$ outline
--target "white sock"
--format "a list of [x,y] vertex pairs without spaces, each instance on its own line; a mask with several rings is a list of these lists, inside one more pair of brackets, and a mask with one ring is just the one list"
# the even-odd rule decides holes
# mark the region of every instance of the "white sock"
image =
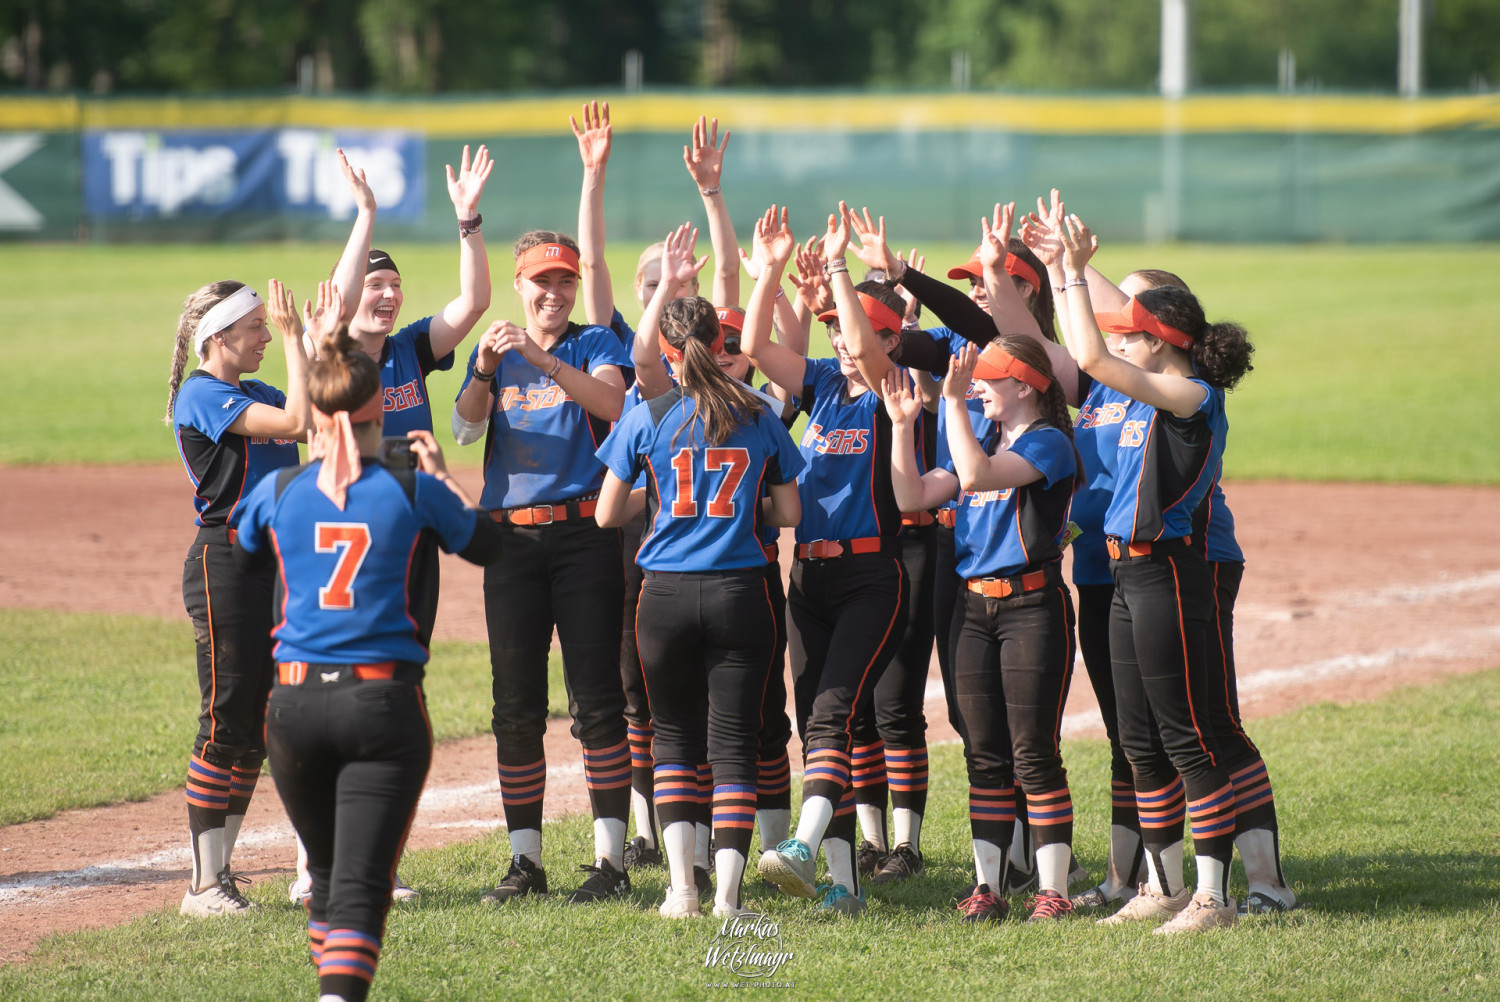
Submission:
[[347,1002],[344,996],[332,994],[323,994],[319,996],[319,1002]]
[[296,853],[297,857],[296,866],[297,880],[301,881],[305,880],[310,881],[310,872],[308,868],[308,860],[306,848],[300,837],[296,837]]
[[637,834],[647,848],[656,848],[656,841],[654,837],[652,824],[653,818],[652,812],[653,802],[651,797],[633,788],[631,794],[631,810],[636,826]]
[[1196,855],[1197,875],[1197,893],[1206,893],[1211,895],[1216,903],[1222,906],[1226,903],[1227,871],[1229,865],[1210,856]]
[[225,868],[229,868],[233,851],[241,830],[245,815],[231,815],[225,817],[223,864]]
[[709,846],[712,836],[712,829],[710,825],[699,823],[695,823],[695,835],[696,839],[694,861],[694,866],[702,869],[707,870],[713,865],[709,857]]
[[224,868],[224,828],[215,828],[199,832],[196,838],[196,846],[193,855],[193,869],[191,889],[195,892],[202,892],[217,883],[218,875]]
[[624,819],[612,818],[596,818],[594,822],[595,858],[605,858],[616,870],[623,870],[623,850],[626,832],[626,823]]
[[852,893],[859,893],[854,862],[853,846],[846,839],[829,837],[823,841],[822,846],[828,867],[829,879],[832,884],[841,884]]
[[1134,865],[1135,857],[1141,846],[1140,835],[1135,831],[1123,825],[1111,825],[1109,841],[1109,855],[1106,878],[1103,885],[1106,894],[1114,899],[1128,890],[1134,890],[1130,870]]
[[671,887],[675,889],[696,887],[693,870],[695,854],[696,826],[691,821],[679,821],[666,826],[662,831],[662,839],[667,858]]
[[[1008,855],[1010,868],[1029,875],[1033,868],[1033,860],[1026,826],[1018,819],[1014,826],[1013,835]],[[1026,809],[1024,800],[1017,790],[1017,810],[1018,814]]]
[[1268,829],[1258,828],[1240,833],[1235,839],[1235,846],[1240,852],[1246,875],[1249,892],[1265,894],[1289,907],[1295,904],[1296,898],[1290,887],[1285,884],[1279,861],[1277,834]]
[[1071,846],[1067,843],[1053,843],[1037,846],[1035,853],[1039,885],[1039,890],[1052,890],[1064,897],[1068,896],[1067,876],[1070,868]]
[[511,851],[513,856],[526,856],[532,863],[541,866],[542,832],[538,829],[517,829],[510,832]]
[[976,839],[972,841],[977,884],[988,885],[991,891],[1001,895],[1005,893],[1004,886],[1005,854],[999,845],[987,840]]
[[888,851],[885,826],[885,813],[878,804],[856,804],[856,812],[862,837],[883,852]]
[[893,810],[894,845],[909,843],[913,848],[920,852],[920,839],[923,815],[911,809],[898,807]]
[[1171,844],[1160,852],[1161,869],[1159,870],[1157,857],[1148,847],[1145,853],[1145,857],[1148,868],[1150,886],[1153,891],[1168,896],[1178,893],[1184,887],[1183,874],[1183,842],[1179,840]]
[[808,846],[811,856],[816,857],[825,832],[834,815],[835,807],[834,803],[826,797],[814,796],[804,799],[795,837]]
[[774,849],[777,844],[786,840],[790,830],[791,809],[776,808],[756,811],[756,822],[759,830],[762,850]]
[[716,886],[716,904],[738,909],[740,905],[740,886],[746,864],[746,857],[736,850],[728,848],[720,848],[715,852]]

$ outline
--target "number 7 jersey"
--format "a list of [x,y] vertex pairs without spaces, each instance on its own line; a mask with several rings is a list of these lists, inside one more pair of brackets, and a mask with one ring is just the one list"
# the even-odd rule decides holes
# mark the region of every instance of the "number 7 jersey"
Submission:
[[755,532],[761,523],[760,500],[763,486],[792,482],[805,464],[782,422],[764,409],[757,409],[753,423],[737,427],[719,447],[706,446],[694,402],[676,388],[628,411],[597,452],[598,458],[617,477],[629,485],[645,470],[649,525],[636,558],[642,568],[655,571],[706,572],[764,567],[768,560]]

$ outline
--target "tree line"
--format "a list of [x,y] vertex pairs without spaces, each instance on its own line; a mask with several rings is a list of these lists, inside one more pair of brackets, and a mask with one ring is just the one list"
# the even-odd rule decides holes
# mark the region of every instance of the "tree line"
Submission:
[[[431,94],[619,87],[633,59],[646,86],[770,88],[999,88],[1040,91],[1151,90],[1156,84],[1159,56],[1159,0],[650,0],[569,0],[565,3],[433,0],[0,0],[0,89],[15,91],[147,92],[329,91]],[[1398,0],[1214,0],[1192,7],[1192,81],[1200,89],[1277,88],[1284,51],[1295,61],[1297,89],[1393,91],[1396,79]],[[1500,4],[1493,0],[1425,0],[1424,83],[1431,91],[1486,90],[1500,80]]]

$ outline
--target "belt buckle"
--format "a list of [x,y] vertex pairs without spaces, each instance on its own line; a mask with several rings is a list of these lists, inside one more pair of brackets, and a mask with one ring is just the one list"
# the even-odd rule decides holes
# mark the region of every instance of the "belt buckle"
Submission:
[[990,596],[1000,599],[1006,599],[1015,593],[1009,578],[1002,578],[993,577],[982,579],[982,583],[987,586],[992,585],[997,594]]
[[[535,506],[531,509],[532,513],[532,526],[545,525],[553,524],[555,521],[555,505],[548,504]],[[545,522],[537,520],[537,512],[543,508],[547,509],[547,518]]]

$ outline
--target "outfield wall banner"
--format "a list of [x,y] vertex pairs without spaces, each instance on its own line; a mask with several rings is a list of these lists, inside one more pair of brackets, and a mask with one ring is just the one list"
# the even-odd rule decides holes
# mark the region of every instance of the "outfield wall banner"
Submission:
[[[777,94],[648,92],[611,96],[615,136],[606,197],[607,226],[614,240],[652,241],[686,218],[702,221],[702,204],[681,163],[681,148],[698,113],[716,114],[735,133],[725,165],[724,193],[741,234],[771,201],[790,206],[798,233],[812,232],[839,198],[884,213],[898,241],[977,239],[977,218],[998,200],[1028,204],[1055,184],[1079,213],[1111,241],[1377,242],[1497,240],[1500,228],[1500,98],[1484,95],[1419,99],[1326,95],[1200,95],[1178,101],[1131,95],[1054,97],[995,94]],[[498,165],[482,203],[487,233],[500,242],[528,228],[573,229],[581,168],[567,121],[580,99],[563,95],[506,99],[398,100],[278,96],[261,99],[10,98],[0,103],[0,239],[232,241],[344,239],[354,208],[333,154],[341,146],[376,189],[381,240],[448,240],[455,238],[443,167],[459,163],[463,145],[487,144]]]

